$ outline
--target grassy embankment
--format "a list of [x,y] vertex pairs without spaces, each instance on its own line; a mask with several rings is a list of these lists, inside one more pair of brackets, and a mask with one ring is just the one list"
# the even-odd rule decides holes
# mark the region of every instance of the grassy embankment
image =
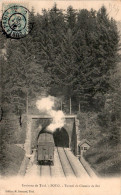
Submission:
[[90,141],[91,145],[90,149],[84,154],[84,158],[88,161],[91,166],[97,173],[100,177],[112,177],[121,175],[121,143],[117,145],[111,143],[111,140],[104,138],[100,130],[100,128],[97,122],[97,118],[96,114],[92,113],[80,113],[78,116],[78,118],[80,122],[80,140],[84,138]]
[[2,177],[3,176],[13,176],[17,175],[21,165],[23,158],[24,160],[25,151],[21,148],[13,144],[9,144],[5,145],[5,147],[3,147],[1,155],[2,158],[1,159],[0,168]]
[[99,142],[93,146],[86,152],[84,156],[86,160],[90,163],[91,167],[93,167],[99,175],[99,176],[106,177],[113,177],[121,175],[121,144],[118,145],[113,147],[110,146],[110,143],[101,141]]
[[25,153],[24,149],[21,148],[16,145],[17,144],[24,144],[25,140],[26,132],[25,130],[26,126],[25,122],[23,122],[22,127],[20,127],[19,120],[18,116],[12,115],[8,115],[4,117],[0,124],[1,143],[0,162],[0,171],[2,176],[13,176],[17,175],[20,168],[25,155]]

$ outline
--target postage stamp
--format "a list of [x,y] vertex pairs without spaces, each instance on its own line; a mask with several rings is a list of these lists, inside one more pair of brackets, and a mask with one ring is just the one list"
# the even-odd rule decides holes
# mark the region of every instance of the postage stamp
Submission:
[[17,39],[17,38],[21,38],[27,35],[29,31],[28,23],[29,17],[29,12],[27,8],[23,6],[19,5],[15,5],[17,4],[13,5],[12,5],[7,9],[3,12],[2,19],[2,27],[4,31],[7,35],[9,37]]

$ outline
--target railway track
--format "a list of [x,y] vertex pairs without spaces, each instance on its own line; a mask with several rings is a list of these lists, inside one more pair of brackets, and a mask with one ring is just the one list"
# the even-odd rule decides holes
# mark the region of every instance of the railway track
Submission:
[[54,158],[54,165],[41,165],[40,168],[40,176],[43,177],[77,177],[88,176],[89,178],[88,174],[84,168],[78,160],[72,153],[68,148],[57,147],[56,149],[55,147]]
[[51,173],[51,166],[50,165],[46,166],[47,165],[41,165],[40,168],[40,173],[41,177],[51,177],[52,176]]
[[88,172],[87,172],[81,163],[73,154],[70,150],[69,148],[64,148],[64,151],[68,159],[69,163],[70,163],[74,173],[76,177],[80,177],[85,176],[86,178],[87,174],[89,176]]
[[70,177],[75,176],[75,174],[72,166],[71,165],[71,164],[64,150],[64,148],[59,147],[57,148],[60,160],[63,170],[65,177]]
[[33,165],[32,165],[31,161],[26,172],[26,175],[24,176],[32,176],[49,177],[54,177],[52,178],[59,177],[67,177],[65,178],[72,177],[89,177],[89,175],[81,163],[73,154],[70,150],[69,148],[55,147],[54,156],[54,165],[39,165],[37,162],[36,153],[35,151],[35,155],[32,157],[34,158]]

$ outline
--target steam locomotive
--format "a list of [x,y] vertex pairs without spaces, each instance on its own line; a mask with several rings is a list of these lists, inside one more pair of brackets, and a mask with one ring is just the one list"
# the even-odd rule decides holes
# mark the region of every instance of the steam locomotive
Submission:
[[43,133],[42,133],[39,135],[37,147],[37,159],[39,164],[54,164],[54,148],[55,146],[54,142],[53,135],[47,132]]

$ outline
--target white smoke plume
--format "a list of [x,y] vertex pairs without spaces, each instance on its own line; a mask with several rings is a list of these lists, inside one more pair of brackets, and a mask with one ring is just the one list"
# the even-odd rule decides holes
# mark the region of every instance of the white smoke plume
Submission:
[[61,128],[63,127],[65,123],[65,119],[64,114],[61,110],[55,111],[57,110],[54,110],[56,98],[52,96],[47,96],[49,97],[45,97],[39,100],[37,100],[36,105],[40,112],[45,113],[47,115],[51,116],[52,118],[52,122],[47,128],[47,130],[54,132],[57,128]]

